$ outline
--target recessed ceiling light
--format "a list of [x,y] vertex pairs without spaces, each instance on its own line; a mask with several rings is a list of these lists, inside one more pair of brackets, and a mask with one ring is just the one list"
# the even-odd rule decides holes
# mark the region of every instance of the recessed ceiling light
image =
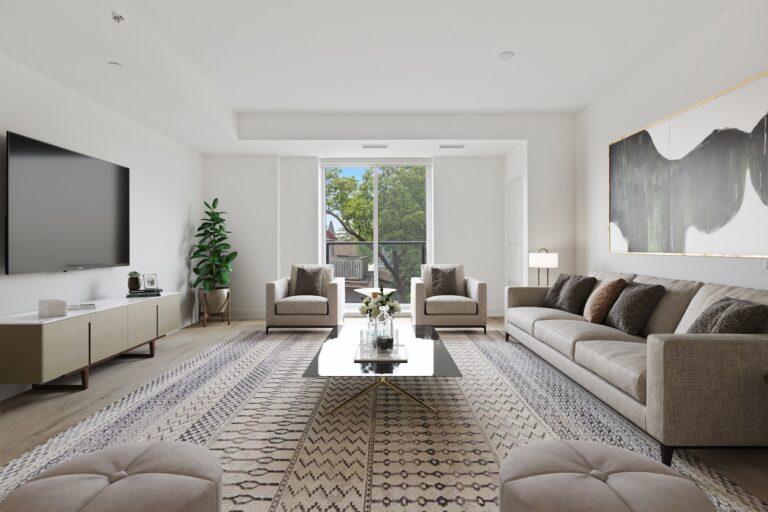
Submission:
[[123,66],[120,62],[114,61],[109,61],[108,64],[109,65],[111,66],[118,67],[122,68]]
[[438,149],[461,149],[465,148],[465,144],[440,144]]
[[507,61],[512,59],[515,55],[515,51],[502,51],[498,56],[499,59],[503,61]]
[[388,148],[388,144],[363,144],[362,147],[364,149],[386,149]]

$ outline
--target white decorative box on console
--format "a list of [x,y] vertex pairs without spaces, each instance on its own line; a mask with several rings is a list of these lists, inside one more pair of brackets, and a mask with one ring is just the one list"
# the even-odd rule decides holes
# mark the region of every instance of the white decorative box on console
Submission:
[[[44,318],[35,312],[0,318],[0,383],[27,383],[39,388],[72,388],[87,389],[89,367],[119,355],[134,357],[154,357],[155,340],[180,328],[179,294],[175,292],[163,292],[160,297],[108,299],[93,301],[94,309],[70,311],[66,317]],[[81,386],[42,385],[52,380],[79,372],[81,377]],[[144,344],[149,344],[149,354],[123,354]]]

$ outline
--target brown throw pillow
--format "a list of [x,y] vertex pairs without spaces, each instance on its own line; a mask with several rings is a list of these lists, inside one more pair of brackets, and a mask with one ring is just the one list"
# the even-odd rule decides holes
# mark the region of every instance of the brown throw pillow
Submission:
[[594,291],[587,301],[584,314],[585,319],[593,323],[603,323],[609,311],[620,295],[628,283],[623,279],[614,280],[606,282]]
[[688,334],[707,334],[711,333],[732,334],[757,334],[764,333],[768,327],[768,306],[748,301],[726,297],[717,301],[704,310],[687,331]]
[[300,267],[297,269],[296,280],[295,295],[314,295],[319,296],[321,295],[322,273],[322,267],[311,268]]
[[631,335],[639,335],[665,292],[665,287],[661,285],[649,285],[630,282],[625,287],[609,311],[604,323],[609,326],[619,329]]
[[446,269],[437,267],[431,267],[432,295],[458,295],[456,272],[455,268]]
[[544,299],[544,306],[561,310],[576,314],[580,313],[589,295],[596,283],[595,277],[588,277],[577,275],[560,274],[554,285],[550,289]]

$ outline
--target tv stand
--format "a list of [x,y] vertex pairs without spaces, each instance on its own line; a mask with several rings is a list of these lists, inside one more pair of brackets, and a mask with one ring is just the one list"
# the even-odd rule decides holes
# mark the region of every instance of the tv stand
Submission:
[[[88,388],[90,367],[116,357],[154,357],[156,340],[180,327],[179,293],[165,291],[160,297],[111,299],[94,301],[95,309],[70,311],[67,317],[40,318],[36,312],[0,318],[0,383],[23,383],[32,384],[34,389],[60,390],[64,389],[83,390]],[[79,373],[81,384],[59,384],[52,381]],[[145,345],[149,350],[144,353],[130,352]]]

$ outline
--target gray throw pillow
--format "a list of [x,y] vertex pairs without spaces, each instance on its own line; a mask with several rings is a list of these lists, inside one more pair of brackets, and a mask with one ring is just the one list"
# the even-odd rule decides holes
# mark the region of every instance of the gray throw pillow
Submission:
[[313,295],[320,296],[321,294],[322,278],[322,268],[318,267],[312,268],[299,267],[297,270],[296,279],[295,295]]
[[432,295],[458,295],[456,276],[456,269],[454,268],[447,269],[436,267],[431,267],[431,281]]
[[665,287],[661,285],[651,285],[629,282],[626,286],[610,310],[604,323],[609,326],[619,329],[631,335],[639,335],[665,292]]
[[717,301],[704,310],[687,331],[688,334],[707,334],[711,333],[730,334],[757,334],[764,333],[768,327],[768,306],[748,301],[726,297]]
[[558,278],[545,297],[544,302],[544,306],[578,314],[583,310],[584,305],[597,281],[596,278],[577,275],[560,274]]

